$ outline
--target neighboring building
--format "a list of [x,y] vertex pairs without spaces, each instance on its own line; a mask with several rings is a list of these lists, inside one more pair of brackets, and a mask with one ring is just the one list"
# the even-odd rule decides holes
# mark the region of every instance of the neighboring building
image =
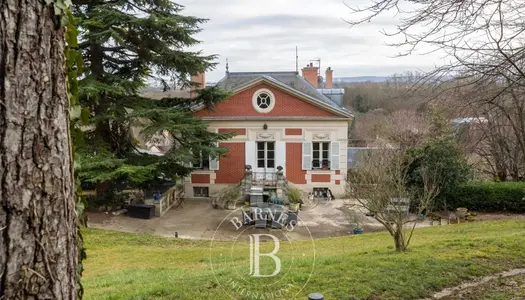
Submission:
[[347,169],[348,124],[353,116],[350,112],[335,103],[317,90],[318,69],[309,64],[303,71],[303,78],[295,72],[226,72],[226,76],[216,84],[231,93],[231,97],[215,106],[213,111],[197,108],[194,115],[209,122],[209,130],[221,133],[235,132],[237,136],[219,145],[228,149],[228,153],[217,162],[206,158],[194,164],[195,169],[185,183],[185,192],[188,197],[204,197],[216,195],[221,189],[230,185],[239,184],[245,176],[245,166],[252,166],[253,176],[261,179],[270,178],[280,165],[288,182],[305,191],[312,192],[314,188],[329,188],[335,196],[341,195],[346,191],[344,186]]

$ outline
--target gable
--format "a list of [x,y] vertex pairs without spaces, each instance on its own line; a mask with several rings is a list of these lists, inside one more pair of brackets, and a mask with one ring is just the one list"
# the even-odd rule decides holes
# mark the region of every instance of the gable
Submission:
[[[215,106],[213,112],[205,110],[199,110],[193,114],[198,117],[263,117],[261,116],[276,117],[337,117],[337,115],[325,109],[310,103],[298,97],[266,83],[260,83],[235,94],[229,98]],[[275,98],[275,104],[272,110],[267,113],[258,112],[252,105],[252,97],[259,89],[267,89],[271,91]]]

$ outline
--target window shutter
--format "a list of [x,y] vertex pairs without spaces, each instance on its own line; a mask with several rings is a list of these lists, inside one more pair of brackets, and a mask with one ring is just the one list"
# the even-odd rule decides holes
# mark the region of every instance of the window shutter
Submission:
[[284,168],[283,169],[284,175],[286,175],[286,143],[284,142],[278,141],[280,142],[276,142],[276,149],[275,153],[276,157],[276,167],[280,166]]
[[312,143],[310,142],[303,142],[302,147],[302,169],[305,170],[311,170],[312,168]]
[[256,152],[256,142],[254,141],[248,141],[246,142],[245,143],[245,165],[250,165],[252,168],[253,171],[256,167],[256,156],[255,158]]
[[210,156],[209,161],[209,166],[210,170],[219,170],[219,160],[216,158],[211,158]]
[[[215,158],[209,157],[209,169],[212,170],[219,170],[219,158]],[[215,145],[218,146],[218,144]]]
[[186,162],[183,163],[184,166],[188,168],[193,168],[193,153],[191,150],[189,151],[192,158],[192,161]]
[[331,162],[330,169],[333,170],[339,170],[340,168],[340,143],[338,142],[332,142],[331,145]]

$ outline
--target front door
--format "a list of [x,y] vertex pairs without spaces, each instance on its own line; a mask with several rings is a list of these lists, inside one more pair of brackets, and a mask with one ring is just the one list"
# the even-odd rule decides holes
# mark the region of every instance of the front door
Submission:
[[256,174],[256,179],[261,180],[275,180],[275,142],[264,142],[258,141],[260,142],[256,142],[256,148],[257,166],[255,170]]

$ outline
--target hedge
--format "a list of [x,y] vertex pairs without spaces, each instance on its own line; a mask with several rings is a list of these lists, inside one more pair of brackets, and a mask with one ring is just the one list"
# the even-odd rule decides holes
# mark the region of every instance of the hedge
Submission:
[[469,182],[458,187],[447,196],[447,206],[454,209],[460,207],[464,207],[470,210],[483,211],[494,211],[525,212],[525,182]]

